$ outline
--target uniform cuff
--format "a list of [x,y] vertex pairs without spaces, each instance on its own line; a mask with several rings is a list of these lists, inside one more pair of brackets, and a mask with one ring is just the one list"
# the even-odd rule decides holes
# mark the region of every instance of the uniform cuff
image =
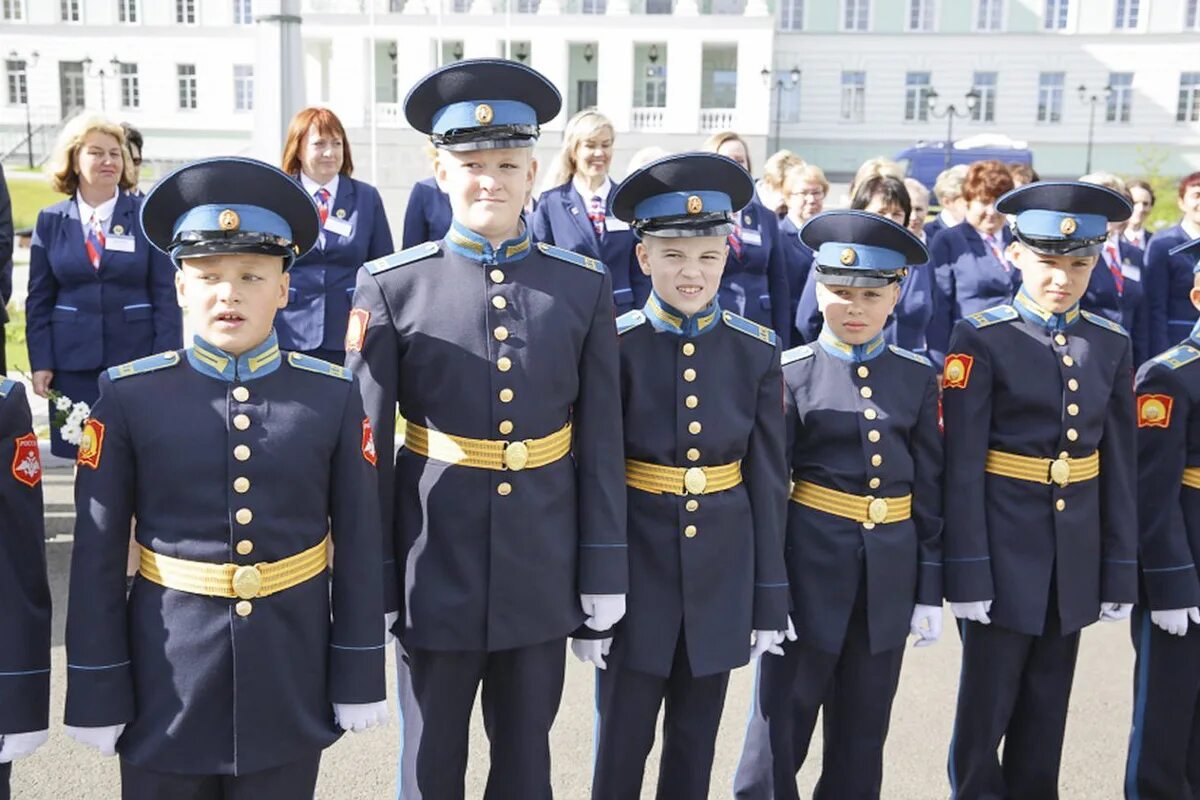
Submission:
[[135,709],[131,663],[127,661],[119,664],[100,666],[84,666],[68,665],[68,685],[65,712],[65,724],[77,727],[102,727],[128,723],[134,719]]
[[628,548],[624,543],[616,544],[605,544],[595,543],[579,545],[579,594],[627,594],[629,586],[628,577]]
[[50,671],[50,669],[4,673],[0,673],[0,735],[44,730],[48,728]]
[[953,559],[945,559],[943,563],[944,581],[944,592],[947,599],[952,602],[967,602],[984,601],[994,599],[994,587],[989,556],[975,558]]
[[1195,564],[1188,564],[1170,568],[1143,568],[1143,583],[1149,608],[1153,610],[1168,610],[1200,606],[1200,582]]
[[382,644],[371,646],[355,647],[330,644],[329,684],[329,699],[331,703],[352,704],[374,703],[386,699],[386,646]]
[[935,606],[941,606],[943,599],[943,564],[936,562],[920,562],[918,570],[917,597],[917,604]]
[[790,601],[790,594],[787,583],[775,583],[773,584],[756,584],[754,588],[754,601],[752,625],[753,630],[764,630],[781,631],[787,629],[787,618]]
[[1133,560],[1103,560],[1101,575],[1101,602],[1127,603],[1132,604],[1137,602],[1138,592],[1138,585],[1137,562]]

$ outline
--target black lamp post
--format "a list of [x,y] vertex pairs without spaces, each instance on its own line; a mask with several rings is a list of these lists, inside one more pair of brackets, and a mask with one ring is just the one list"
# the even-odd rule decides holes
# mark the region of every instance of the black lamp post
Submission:
[[24,99],[26,128],[27,160],[29,169],[34,169],[34,164],[32,148],[32,133],[30,100],[31,94],[29,84],[29,69],[36,66],[39,56],[38,50],[32,51],[28,59],[20,59],[16,50],[9,52],[9,60],[14,61],[20,61],[22,66],[18,74],[21,78],[24,91]]
[[783,92],[793,90],[797,86],[801,76],[799,68],[795,66],[789,72],[786,81],[783,77],[777,78],[771,83],[772,70],[764,66],[760,73],[765,85],[769,86],[773,94],[777,94],[774,105],[773,124],[774,135],[773,147],[771,142],[768,142],[768,154],[773,153],[778,149],[780,141],[781,109]]
[[1089,103],[1089,120],[1087,141],[1085,174],[1091,172],[1093,148],[1096,107],[1099,102],[1108,100],[1113,91],[1111,85],[1107,85],[1099,92],[1090,94],[1085,84],[1081,84],[1076,88],[1080,101]]
[[979,92],[973,88],[965,94],[966,109],[961,111],[952,103],[948,104],[941,112],[936,109],[936,102],[939,96],[935,89],[930,87],[926,94],[926,102],[930,114],[936,118],[946,118],[948,127],[944,147],[945,159],[943,168],[949,168],[951,160],[951,151],[953,140],[953,125],[955,117],[967,118],[972,115],[980,102],[981,96]]
[[111,75],[116,74],[119,68],[120,62],[115,55],[108,61],[109,67],[107,70],[103,67],[97,67],[93,72],[92,68],[95,62],[89,56],[85,56],[82,63],[90,76],[100,78],[101,102],[101,110],[106,112],[106,79]]

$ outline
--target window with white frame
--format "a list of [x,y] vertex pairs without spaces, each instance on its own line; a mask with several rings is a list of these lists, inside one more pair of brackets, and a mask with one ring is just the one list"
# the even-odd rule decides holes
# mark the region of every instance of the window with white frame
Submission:
[[233,23],[236,25],[249,25],[253,23],[253,17],[252,0],[232,0],[233,4]]
[[907,24],[907,30],[915,32],[931,32],[935,30],[936,14],[936,0],[909,0]]
[[979,94],[979,99],[972,113],[972,119],[977,122],[991,123],[995,121],[995,111],[997,94],[998,72],[978,71],[973,74],[973,81],[972,88]]
[[581,13],[586,14],[602,15],[606,13],[606,6],[607,0],[582,0],[581,9]]
[[1065,72],[1044,72],[1039,74],[1037,117],[1038,123],[1045,123],[1056,124],[1061,123],[1062,115],[1065,79]]
[[1106,121],[1112,123],[1129,123],[1131,119],[1133,73],[1110,73],[1108,86],[1111,90],[1107,99]]
[[19,59],[10,59],[5,62],[6,70],[7,100],[9,105],[23,105],[28,101],[27,84],[26,61]]
[[1194,30],[1200,28],[1200,0],[1186,0],[1185,19],[1185,29]]
[[703,44],[702,49],[701,80],[701,108],[736,108],[737,91],[737,45]]
[[1200,122],[1200,72],[1186,72],[1181,74],[1180,78],[1177,117],[1177,122]]
[[191,25],[197,23],[196,14],[196,0],[175,0],[175,14],[177,23]]
[[1048,30],[1066,30],[1069,11],[1069,0],[1045,0],[1045,6],[1043,24],[1043,29]]
[[60,0],[60,20],[66,22],[81,22],[81,10],[82,0]]
[[119,69],[120,89],[120,100],[122,109],[140,109],[140,90],[138,70],[137,64],[121,62]]
[[197,85],[196,68],[194,64],[177,64],[178,106],[179,110],[195,110],[197,106]]
[[539,0],[517,0],[517,13],[526,14],[534,14],[538,13],[539,5]]
[[865,118],[865,83],[866,73],[862,71],[842,71],[841,76],[841,107],[840,116],[843,121],[861,123]]
[[801,31],[804,27],[804,0],[779,0],[779,11],[780,17],[779,24],[780,30],[793,31]]
[[1114,28],[1120,30],[1134,30],[1138,28],[1140,5],[1139,0],[1115,0],[1115,9]]
[[975,19],[975,31],[1002,31],[1003,23],[1004,0],[977,0]]
[[779,120],[783,122],[794,123],[800,121],[800,82],[792,82],[791,70],[775,69],[773,77],[773,86],[783,86],[776,90]]
[[138,0],[118,0],[118,22],[131,24],[139,22],[138,15]]
[[843,0],[843,30],[864,32],[869,30],[869,18],[870,0]]
[[254,91],[254,65],[233,65],[234,89],[234,110],[239,111],[253,111]]
[[2,9],[2,20],[10,22],[22,21],[24,18],[24,13],[23,0],[3,0],[1,7]]
[[931,72],[907,72],[906,77],[905,104],[904,121],[927,121],[929,117],[928,95],[931,84]]

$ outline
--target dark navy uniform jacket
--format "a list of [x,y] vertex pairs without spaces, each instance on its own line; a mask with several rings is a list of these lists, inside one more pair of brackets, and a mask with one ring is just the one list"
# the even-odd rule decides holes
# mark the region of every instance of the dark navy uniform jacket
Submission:
[[[392,237],[380,195],[374,187],[341,174],[329,211],[329,221],[323,231],[324,245],[318,244],[297,260],[289,271],[291,277],[287,306],[277,313],[276,326],[281,347],[288,350],[342,350],[344,343],[357,272],[363,263],[388,254],[394,250]],[[349,224],[350,231],[345,234],[328,229],[329,225]]]
[[[620,317],[621,381],[626,457],[665,466],[718,466],[741,460],[742,484],[723,491],[689,497],[627,490],[630,585],[626,613],[616,635],[624,641],[626,667],[665,678],[670,675],[679,637],[684,635],[691,675],[702,676],[727,671],[748,663],[750,631],[787,629],[788,592],[783,559],[783,529],[787,491],[778,342],[771,330],[713,306],[688,319],[652,295],[644,309]],[[689,408],[687,397],[696,397],[695,408]]]
[[796,338],[800,332],[797,324],[797,309],[804,293],[813,263],[813,251],[799,239],[799,230],[791,218],[785,216],[778,224],[785,256],[785,262],[789,288],[789,318],[793,326],[791,337],[793,341],[806,341],[801,334],[800,340]]
[[[87,254],[75,196],[40,211],[34,231],[30,257],[28,297],[26,303],[26,333],[32,370],[87,371],[113,365],[182,345],[182,318],[175,296],[173,267],[167,257],[149,244],[137,221],[141,199],[121,192],[112,215],[108,236],[123,235],[133,239],[133,252],[124,252],[111,243],[104,250],[98,271],[93,268]],[[115,234],[119,225],[124,234]]]
[[572,182],[548,190],[540,196],[529,224],[534,241],[555,245],[601,261],[611,276],[615,313],[622,314],[644,303],[650,292],[649,278],[642,273],[635,254],[636,238],[632,230],[610,213],[606,214],[606,231],[598,238],[587,214],[588,206],[575,189]]
[[[496,248],[455,222],[443,243],[429,243],[367,265],[359,274],[354,313],[367,316],[364,341],[349,344],[347,361],[362,382],[364,401],[383,455],[379,465],[390,609],[403,611],[398,628],[407,646],[433,650],[504,650],[563,638],[584,621],[578,594],[624,593],[627,589],[624,466],[616,336],[610,279],[599,262],[532,241],[527,233]],[[405,420],[454,436],[509,441],[546,437],[573,423],[573,456],[518,473],[452,465],[402,449],[392,463],[396,406]]]
[[[1042,635],[1052,580],[1057,588],[1058,614],[1064,634],[1097,621],[1100,603],[1136,601],[1136,465],[1130,341],[1126,333],[1105,318],[1075,308],[1062,315],[1049,315],[1021,293],[1012,304],[971,315],[956,324],[946,364],[956,357],[958,368],[942,380],[946,462],[945,501],[945,594],[952,603],[995,599],[990,612],[992,623],[1026,635]],[[1099,451],[1100,477],[1059,487],[984,473],[988,449],[1043,459],[1082,458]]]
[[1149,351],[1151,355],[1160,353],[1188,336],[1197,318],[1197,312],[1190,302],[1189,294],[1193,284],[1195,256],[1182,253],[1171,257],[1170,250],[1192,239],[1179,224],[1154,235],[1146,249],[1142,277],[1148,304]]
[[[959,319],[1000,304],[1009,302],[1020,284],[1020,272],[1011,266],[999,263],[982,237],[967,221],[938,232],[930,244],[930,263],[933,271],[934,313],[927,330],[928,350],[931,360],[940,369],[953,328]],[[1000,233],[1002,251],[1012,241],[1012,234],[1005,226]]]
[[[76,522],[67,629],[68,680],[65,722],[78,727],[129,723],[117,745],[123,759],[153,771],[195,774],[247,774],[306,758],[338,739],[331,703],[372,703],[386,698],[380,537],[372,447],[357,385],[344,368],[295,353],[280,353],[274,336],[237,360],[197,339],[193,348],[154,356],[105,372],[80,453],[76,482]],[[243,565],[278,561],[320,544],[331,529],[336,555],[332,572],[252,602],[251,614],[235,613],[236,601],[168,589],[139,576],[126,602],[125,572],[130,523],[135,516],[137,542],[159,554],[197,561]],[[250,510],[250,522],[240,523],[235,511]],[[246,556],[236,546],[245,540],[253,546]]]
[[790,343],[792,322],[786,256],[775,213],[755,200],[734,216],[742,231],[742,256],[738,257],[731,245],[722,279],[718,298],[722,308],[737,313],[774,330],[779,336],[782,347]]
[[1148,311],[1144,288],[1141,282],[1143,263],[1143,252],[1135,246],[1120,238],[1118,252],[1124,278],[1123,291],[1118,292],[1116,281],[1102,254],[1092,272],[1087,291],[1081,301],[1081,308],[1103,316],[1125,328],[1131,338],[1135,368],[1152,355],[1149,351],[1148,334]]
[[888,498],[913,495],[913,513],[909,520],[870,527],[791,502],[788,511],[786,554],[792,597],[792,619],[800,641],[824,652],[839,653],[861,581],[865,577],[869,637],[873,653],[901,647],[909,634],[913,604],[940,605],[942,597],[941,516],[942,445],[938,430],[938,397],[936,376],[928,359],[886,343],[881,336],[867,344],[851,348],[826,332],[814,344],[798,347],[783,354],[786,389],[788,457],[792,478],[850,494]]
[[932,244],[936,235],[947,228],[946,224],[939,213],[933,220],[924,225],[923,230],[927,243]]
[[0,376],[0,486],[0,610],[0,709],[0,735],[48,729],[49,700],[51,599],[47,581],[40,460],[29,407],[22,384]]
[[1143,365],[1137,375],[1138,431],[1138,465],[1139,557],[1141,569],[1141,601],[1154,611],[1200,606],[1200,576],[1196,567],[1200,546],[1200,489],[1184,486],[1182,480],[1185,468],[1200,468],[1200,331],[1194,330],[1187,340]]
[[414,184],[410,193],[405,215],[402,240],[402,247],[406,249],[430,241],[440,240],[449,229],[452,219],[452,211],[448,197],[438,186],[435,178],[426,178]]

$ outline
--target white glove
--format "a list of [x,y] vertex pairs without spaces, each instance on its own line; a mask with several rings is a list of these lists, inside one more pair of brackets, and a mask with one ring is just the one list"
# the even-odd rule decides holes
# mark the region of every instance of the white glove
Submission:
[[48,739],[48,729],[39,731],[0,735],[0,763],[7,763],[30,755]]
[[104,757],[116,755],[115,745],[126,727],[125,723],[111,726],[87,727],[65,726],[65,731],[69,737],[82,744],[97,749]]
[[387,701],[379,701],[372,703],[350,704],[332,703],[336,723],[345,731],[360,732],[387,722],[389,717]]
[[788,627],[785,633],[785,639],[788,641],[794,642],[798,640],[798,636],[795,630],[792,618],[791,619],[790,614],[787,618]]
[[916,604],[913,610],[910,625],[910,633],[918,638],[914,643],[914,647],[923,647],[931,645],[938,641],[942,632],[943,622],[943,611],[941,606]]
[[1100,620],[1108,622],[1128,619],[1132,611],[1132,604],[1126,603],[1120,603],[1102,602],[1100,610]]
[[392,629],[398,618],[398,612],[385,612],[385,644],[391,644],[395,638]]
[[611,637],[599,640],[571,639],[571,649],[578,660],[584,663],[590,662],[596,665],[599,669],[604,670],[607,666],[605,659],[608,655],[613,641]]
[[1189,619],[1194,624],[1200,625],[1200,608],[1196,607],[1179,609],[1151,611],[1151,622],[1169,634],[1184,637],[1187,633]]
[[582,609],[588,618],[585,622],[586,626],[595,631],[605,631],[610,629],[622,619],[626,611],[626,598],[624,594],[603,594],[599,595],[583,594],[580,598]]
[[977,601],[961,603],[951,603],[951,610],[954,616],[958,619],[964,619],[981,623],[982,624],[990,624],[990,619],[989,614],[993,601],[989,600],[985,601]]
[[750,659],[753,660],[767,653],[775,655],[783,655],[782,643],[786,635],[786,631],[766,630],[754,630],[752,636]]

